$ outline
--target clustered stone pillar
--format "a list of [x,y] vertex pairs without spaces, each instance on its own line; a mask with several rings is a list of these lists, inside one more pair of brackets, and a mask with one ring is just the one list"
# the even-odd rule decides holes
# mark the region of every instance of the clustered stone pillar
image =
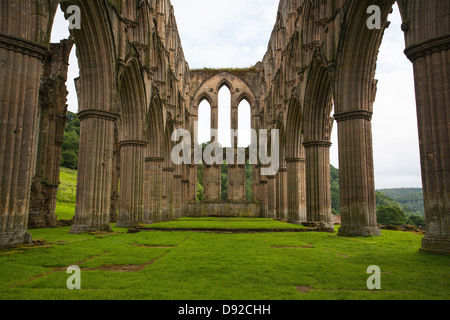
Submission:
[[120,177],[120,149],[117,124],[115,125],[114,136],[113,161],[112,168],[113,175],[112,179],[111,192],[110,218],[110,222],[115,223],[117,222],[118,214],[119,189]]
[[277,180],[277,198],[276,202],[277,210],[276,216],[278,219],[287,220],[288,204],[287,173],[287,167],[283,167],[279,169],[279,170],[276,177],[277,177],[276,182]]
[[305,158],[295,157],[286,159],[287,167],[287,172],[288,180],[287,178],[288,192],[288,216],[287,218],[289,223],[300,224],[307,221],[306,212],[306,193],[305,170]]
[[261,176],[260,178],[259,187],[261,195],[261,207],[262,217],[267,218],[269,218],[268,205],[268,199],[267,195],[268,191],[268,182],[266,179],[266,177]]
[[182,203],[183,192],[182,191],[182,181],[183,177],[181,173],[177,172],[175,169],[175,173],[172,178],[173,189],[172,208],[172,218],[177,218],[181,217]]
[[[417,110],[421,164],[426,225],[426,235],[422,240],[422,249],[433,252],[450,254],[450,140],[449,136],[450,128],[449,116],[450,104],[450,35],[438,37],[416,44],[407,48],[404,52],[413,63],[416,93]],[[422,32],[419,27],[416,32]],[[441,10],[442,14],[444,15],[445,10]]]
[[[34,167],[36,156],[38,100],[38,92],[43,66],[43,61],[48,52],[46,49],[30,41],[4,35],[6,31],[0,26],[0,163],[0,246],[31,242],[31,236],[27,231],[31,183],[34,173]],[[12,8],[10,14],[18,14]],[[1,25],[8,25],[13,22],[6,22]],[[1,16],[2,21],[8,18]]]
[[318,140],[320,141],[308,141],[303,143],[306,153],[306,188],[307,192],[306,199],[306,204],[307,222],[311,224],[316,224],[322,228],[326,229],[332,232],[334,231],[333,223],[332,219],[331,202],[330,175],[330,152],[331,142]]
[[215,165],[204,165],[204,196],[205,200],[212,201],[220,201],[221,197],[221,165],[213,164]]
[[191,164],[190,166],[189,164],[189,184],[188,201],[195,201],[195,200],[197,196],[197,167],[195,164]]
[[74,223],[70,229],[70,233],[80,233],[111,230],[110,223],[111,193],[113,162],[114,140],[114,134],[115,122],[118,115],[110,112],[98,110],[84,110],[78,113],[80,121],[80,130],[79,161],[77,183],[76,209],[75,212]]
[[334,116],[338,124],[340,180],[341,206],[341,217],[342,225],[339,229],[339,235],[346,236],[374,236],[382,234],[377,226],[373,158],[372,143],[372,129],[371,124],[372,112],[365,110],[357,110],[340,113]]
[[161,213],[162,197],[162,192],[163,178],[162,169],[164,158],[154,157],[148,157],[145,159],[144,182],[144,202],[143,223],[149,223],[162,221]]
[[229,164],[228,167],[228,200],[233,201],[241,201],[245,200],[245,165],[241,165]]
[[66,98],[68,93],[65,84],[67,80],[68,62],[73,43],[71,40],[62,40],[61,42],[50,45],[50,54],[45,64],[39,95],[39,131],[37,155],[35,176],[32,183],[28,222],[28,228],[37,228],[56,227],[57,223],[57,217],[55,213],[57,192],[59,184],[59,179],[61,155],[61,149],[63,141],[67,109]]
[[260,202],[261,202],[260,188],[260,184],[259,165],[254,165],[252,168],[252,191],[253,201]]
[[267,217],[270,218],[276,218],[276,180],[274,175],[270,175],[268,176],[267,177],[267,194],[266,192],[267,198],[267,208],[268,206],[267,213]]
[[163,170],[163,192],[162,201],[161,220],[166,221],[172,218],[172,210],[173,188],[173,177],[175,169],[174,167],[164,166],[162,172]]
[[121,174],[119,196],[119,209],[118,220],[116,226],[119,227],[129,228],[143,222],[143,213],[144,205],[143,201],[144,197],[144,175],[145,149],[148,143],[141,141],[128,140],[120,142],[121,150]]

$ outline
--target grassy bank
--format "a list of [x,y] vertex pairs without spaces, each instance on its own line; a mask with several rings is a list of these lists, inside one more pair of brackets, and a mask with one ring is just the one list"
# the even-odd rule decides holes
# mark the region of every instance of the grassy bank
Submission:
[[[382,230],[382,236],[371,238],[343,238],[331,233],[308,232],[304,233],[273,233],[227,234],[217,233],[145,231],[130,235],[127,230],[113,227],[115,233],[103,235],[93,234],[70,235],[67,228],[29,230],[35,239],[44,239],[43,246],[0,250],[0,299],[7,299],[195,299],[267,299],[271,300],[312,299],[450,299],[450,257],[430,254],[419,251],[421,236],[413,233]],[[65,269],[71,265],[78,265],[81,269],[81,290],[68,290],[66,286],[68,275]],[[369,291],[366,285],[369,275],[366,271],[372,264],[381,268],[381,290]],[[241,226],[260,222],[250,219],[243,221],[221,221],[223,228],[230,225]],[[174,222],[184,224],[189,221]],[[199,224],[202,220],[192,221]]]
[[57,194],[56,213],[58,219],[68,220],[73,218],[75,213],[76,192],[77,174],[77,170],[68,169],[61,166],[60,175],[60,183]]

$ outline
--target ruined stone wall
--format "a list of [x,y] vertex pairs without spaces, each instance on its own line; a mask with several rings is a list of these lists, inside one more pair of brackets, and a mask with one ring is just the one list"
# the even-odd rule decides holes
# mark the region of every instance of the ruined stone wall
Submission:
[[39,94],[39,129],[37,153],[36,170],[32,185],[28,224],[29,228],[34,228],[55,227],[57,222],[57,218],[55,214],[56,198],[59,183],[59,179],[61,155],[61,148],[63,140],[67,109],[66,98],[68,93],[66,87],[69,56],[73,45],[72,40],[64,40],[59,43],[50,45],[50,53],[45,63],[43,76],[41,82]]

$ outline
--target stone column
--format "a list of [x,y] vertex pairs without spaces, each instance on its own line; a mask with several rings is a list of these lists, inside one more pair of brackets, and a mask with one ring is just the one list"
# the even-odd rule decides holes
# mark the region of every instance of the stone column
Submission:
[[147,157],[145,160],[144,185],[144,208],[143,219],[144,223],[152,223],[156,222],[161,221],[162,187],[163,183],[162,167],[165,158],[154,157]]
[[82,233],[94,231],[109,231],[111,228],[109,224],[110,220],[111,195],[113,151],[114,147],[114,126],[118,115],[109,112],[97,110],[86,110],[79,113],[80,123],[80,136],[79,159],[77,183],[77,196],[74,223],[70,230],[70,233]]
[[269,218],[268,207],[268,181],[264,178],[262,177],[261,181],[260,179],[260,184],[261,202],[261,207],[262,217],[267,218]]
[[277,185],[277,212],[276,216],[278,219],[287,220],[288,205],[287,172],[287,167],[282,167],[284,168],[280,168],[278,172],[276,177]]
[[272,176],[267,176],[267,208],[268,206],[267,212],[267,216],[270,218],[275,218],[276,216],[276,180],[274,175],[270,175]]
[[189,188],[188,197],[187,201],[193,201],[196,199],[197,191],[197,165],[193,164],[189,165]]
[[364,110],[358,110],[340,113],[334,116],[338,123],[340,182],[342,225],[339,229],[339,235],[346,236],[372,236],[381,235],[380,230],[377,225],[373,160],[372,141],[372,129],[371,124],[372,112]]
[[221,193],[221,165],[204,165],[204,196],[205,200],[212,201],[220,201]]
[[290,223],[301,224],[307,220],[306,213],[306,192],[305,169],[305,158],[287,158],[286,160],[287,166],[287,170],[288,200],[288,222]]
[[240,165],[228,164],[228,199],[236,202],[245,200],[245,165]]
[[120,176],[120,148],[118,140],[118,136],[117,123],[114,131],[114,141],[113,162],[112,166],[113,170],[113,173],[111,191],[110,219],[110,223],[117,223],[118,213],[119,190]]
[[260,184],[259,167],[258,165],[254,165],[253,167],[252,165],[252,189],[253,201],[261,202],[260,189]]
[[330,152],[331,142],[318,140],[320,141],[308,141],[303,143],[306,153],[306,203],[307,221],[310,226],[315,225],[319,226],[332,232],[334,231],[331,207],[330,163]]
[[173,214],[172,218],[175,219],[181,217],[181,209],[183,193],[182,190],[182,175],[178,173],[174,173],[172,181],[173,185],[173,197],[172,202]]
[[181,180],[182,188],[182,204],[184,204],[188,201],[189,197],[190,182],[189,179],[183,179]]
[[[426,227],[426,235],[422,240],[422,249],[427,251],[450,254],[450,248],[450,121],[450,90],[450,35],[439,37],[410,46],[404,52],[413,63],[416,94],[417,111],[421,165]],[[438,12],[444,16],[444,11]],[[421,28],[416,30],[421,33]]]
[[55,213],[57,192],[59,184],[59,179],[61,155],[61,149],[63,141],[67,109],[66,98],[68,93],[65,84],[67,80],[68,61],[72,46],[72,42],[68,40],[63,40],[59,43],[50,45],[50,49],[51,53],[45,64],[44,71],[44,75],[42,78],[39,97],[39,133],[36,166],[36,170],[32,185],[29,211],[28,224],[29,228],[39,228],[56,227],[57,221],[57,217]]
[[[39,83],[43,68],[43,61],[49,50],[30,41],[8,36],[0,33],[0,246],[11,245],[31,242],[31,236],[27,231],[31,184],[34,173],[34,168],[36,157],[38,98]],[[14,11],[12,7],[10,11],[12,15],[22,14]],[[6,26],[14,23],[6,21],[2,24]],[[0,26],[0,32],[7,32]],[[1,16],[2,21],[9,18]],[[2,4],[4,6],[15,6]],[[26,18],[27,14],[22,15]]]
[[173,202],[173,177],[175,168],[171,167],[163,167],[162,172],[163,170],[163,186],[162,207],[161,212],[162,220],[165,221],[169,220],[173,218],[173,212],[172,208]]
[[121,174],[119,196],[119,211],[116,227],[130,228],[135,226],[138,224],[143,222],[144,196],[144,173],[145,151],[147,143],[142,141],[128,140],[120,142],[121,150]]

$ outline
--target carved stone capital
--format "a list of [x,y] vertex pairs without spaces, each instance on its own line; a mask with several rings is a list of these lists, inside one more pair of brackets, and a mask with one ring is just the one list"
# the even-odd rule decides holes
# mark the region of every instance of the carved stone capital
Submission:
[[87,109],[82,111],[81,110],[78,114],[80,121],[82,121],[88,118],[97,118],[106,120],[111,121],[116,121],[116,119],[120,116],[116,113],[114,113],[107,111],[91,109]]
[[0,33],[0,47],[5,49],[10,50],[34,57],[43,60],[47,57],[50,53],[48,49],[44,47],[29,41]]
[[332,144],[330,141],[324,140],[317,140],[313,141],[307,141],[303,143],[303,145],[305,148],[306,149],[314,147],[319,147],[330,148]]
[[285,159],[287,163],[301,162],[305,162],[306,160],[305,158],[297,157],[289,157],[291,158],[287,158]]
[[412,45],[405,49],[404,53],[411,62],[413,62],[417,59],[431,54],[445,50],[450,50],[450,35],[447,35],[429,40],[424,42]]
[[334,115],[334,119],[338,122],[346,121],[350,120],[359,119],[364,119],[369,121],[373,120],[372,119],[373,112],[372,112],[368,110],[350,110],[352,111],[347,111],[340,113],[338,113]]
[[120,147],[129,146],[134,146],[145,147],[147,146],[147,142],[139,140],[123,140],[125,141],[120,141],[119,144]]

